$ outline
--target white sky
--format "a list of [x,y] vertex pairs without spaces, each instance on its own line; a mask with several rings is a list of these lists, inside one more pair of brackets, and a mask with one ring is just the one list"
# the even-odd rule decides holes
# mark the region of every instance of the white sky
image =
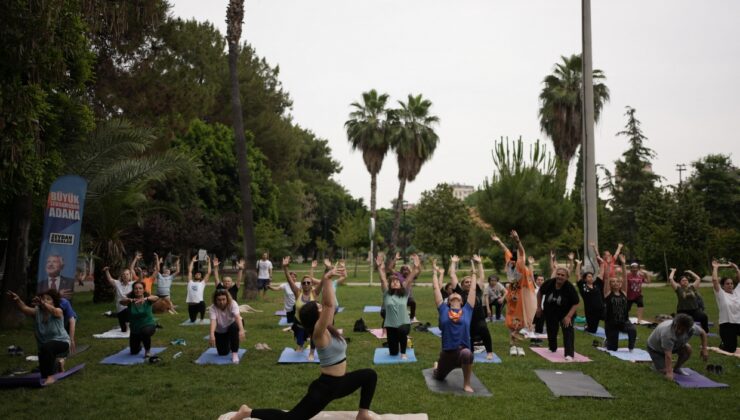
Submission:
[[[337,179],[354,195],[369,204],[369,177],[359,152],[351,152],[343,129],[351,102],[361,100],[361,93],[372,88],[390,94],[394,105],[410,93],[421,93],[433,102],[432,112],[442,120],[436,130],[441,140],[432,160],[423,167],[416,181],[407,185],[406,200],[416,203],[421,193],[442,182],[458,182],[478,187],[493,171],[491,152],[493,140],[505,135],[531,142],[538,138],[551,142],[538,130],[538,97],[544,80],[561,56],[581,52],[580,0],[503,1],[497,0],[247,0],[243,35],[270,64],[280,66],[280,79],[294,101],[292,113],[296,122],[327,140],[344,169]],[[649,146],[658,153],[652,168],[670,184],[678,183],[677,162],[687,164],[709,153],[730,153],[736,166],[740,155],[740,24],[740,2],[732,0],[698,1],[592,0],[593,66],[604,71],[612,95],[596,128],[596,161],[611,168],[627,146],[626,138],[614,136],[625,125],[625,105],[635,107]],[[225,34],[226,0],[174,0],[172,14],[184,18],[211,21]],[[398,188],[395,155],[388,154],[378,180],[378,207],[388,207]]]

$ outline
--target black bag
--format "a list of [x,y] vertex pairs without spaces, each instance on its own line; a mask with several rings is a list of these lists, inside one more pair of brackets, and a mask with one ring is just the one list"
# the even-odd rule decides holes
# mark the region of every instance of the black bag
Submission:
[[366,325],[363,319],[361,318],[355,322],[353,330],[355,332],[365,332],[368,330]]

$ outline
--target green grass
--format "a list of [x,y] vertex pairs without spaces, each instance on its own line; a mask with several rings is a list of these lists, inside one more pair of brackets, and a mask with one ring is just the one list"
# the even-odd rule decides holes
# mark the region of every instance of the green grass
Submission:
[[[715,419],[735,417],[740,411],[740,363],[739,359],[710,354],[710,363],[723,365],[726,372],[719,380],[732,386],[728,389],[687,390],[668,382],[645,365],[623,362],[591,348],[592,336],[576,331],[576,351],[593,359],[591,364],[552,365],[529,350],[524,358],[509,358],[505,327],[499,323],[492,326],[494,350],[503,360],[502,364],[475,364],[474,372],[493,394],[493,398],[469,398],[435,394],[427,390],[420,371],[435,362],[440,346],[440,339],[428,333],[413,333],[417,363],[399,366],[372,366],[373,349],[381,342],[368,333],[352,333],[354,320],[363,317],[370,328],[380,326],[379,314],[362,314],[364,304],[378,305],[381,291],[376,287],[340,287],[339,300],[346,310],[337,317],[336,323],[351,339],[348,351],[349,369],[374,368],[380,377],[371,409],[380,413],[428,413],[431,419],[548,418],[592,418]],[[91,335],[117,326],[116,319],[102,316],[113,304],[92,304],[90,293],[79,294],[74,301],[79,316],[78,343],[92,345],[90,349],[68,361],[68,365],[88,363],[83,371],[47,389],[20,389],[0,390],[3,401],[2,419],[54,418],[157,419],[212,419],[245,403],[255,407],[291,408],[304,394],[309,383],[319,375],[316,365],[279,365],[275,363],[282,348],[294,344],[290,334],[281,331],[273,312],[282,307],[282,294],[272,292],[265,301],[250,302],[264,313],[245,315],[247,339],[244,344],[249,350],[239,366],[200,366],[192,363],[206,347],[207,326],[179,327],[187,315],[184,303],[184,286],[174,286],[174,302],[181,304],[180,315],[160,315],[159,319],[164,328],[153,337],[154,346],[168,346],[159,364],[126,367],[99,365],[101,359],[124,348],[128,340],[96,340]],[[612,400],[556,398],[536,376],[533,369],[581,370],[603,385],[616,397]],[[673,312],[676,296],[668,287],[645,289],[646,316]],[[33,354],[35,344],[29,319],[25,329],[0,332],[1,349],[15,343]],[[414,291],[418,304],[418,319],[437,323],[431,288],[419,287]],[[350,397],[330,403],[327,410],[356,410],[359,396],[356,392]],[[18,358],[1,355],[0,369],[35,366]],[[702,292],[711,318],[716,319],[717,312],[711,290],[703,287]],[[687,366],[704,373],[704,362],[693,356]],[[643,347],[650,330],[638,326],[638,346]],[[254,349],[255,342],[268,342],[273,351],[259,351]],[[188,346],[171,346],[168,341],[185,337]],[[710,345],[718,345],[718,338],[710,338]],[[172,360],[177,351],[183,351],[182,357]],[[206,295],[214,290],[209,285]]]

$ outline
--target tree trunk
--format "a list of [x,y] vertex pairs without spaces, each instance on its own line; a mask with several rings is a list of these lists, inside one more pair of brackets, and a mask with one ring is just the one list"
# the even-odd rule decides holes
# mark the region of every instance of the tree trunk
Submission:
[[371,218],[376,219],[376,200],[377,178],[377,173],[371,173],[371,191],[370,204]]
[[235,42],[229,42],[229,61],[231,96],[232,120],[235,137],[235,144],[238,161],[238,170],[241,198],[241,213],[244,237],[244,254],[246,263],[245,284],[245,295],[248,299],[257,295],[256,274],[255,270],[257,261],[251,190],[251,175],[247,162],[247,151],[237,70],[237,61],[239,53],[239,45]]
[[395,253],[398,242],[399,234],[401,213],[403,210],[403,198],[405,190],[406,182],[406,178],[401,178],[399,185],[398,197],[397,197],[391,241],[389,248],[387,261],[391,261]]
[[9,221],[9,232],[4,275],[2,281],[0,301],[0,324],[4,328],[14,328],[21,325],[24,316],[10,299],[6,298],[6,291],[12,291],[16,293],[23,299],[27,301],[28,281],[28,254],[28,246],[32,209],[32,193],[29,191],[13,200],[12,216]]

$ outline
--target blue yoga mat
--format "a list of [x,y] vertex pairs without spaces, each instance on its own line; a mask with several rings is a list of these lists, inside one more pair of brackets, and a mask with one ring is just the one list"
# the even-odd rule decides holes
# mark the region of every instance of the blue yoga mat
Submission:
[[181,326],[185,326],[204,325],[210,325],[210,319],[206,319],[200,320],[198,319],[194,322],[190,322],[189,318],[180,324]]
[[[42,379],[40,373],[37,372],[24,375],[14,376],[0,377],[0,388],[5,387],[42,387]],[[55,374],[52,376],[58,381],[63,379],[81,370],[85,367],[84,363],[65,370],[67,371]]]
[[648,352],[642,349],[636,348],[631,352],[626,348],[621,348],[616,351],[610,351],[603,347],[598,347],[598,350],[604,351],[617,358],[624,361],[637,362],[651,362],[652,360]]
[[414,363],[417,361],[415,356],[414,349],[407,349],[406,353],[407,359],[405,360],[401,358],[400,354],[395,356],[390,356],[388,348],[376,348],[374,355],[373,363],[378,365],[385,364],[397,364]]
[[278,324],[280,326],[285,326],[292,325],[287,321],[287,317],[281,317]]
[[502,363],[502,361],[494,352],[493,356],[493,359],[490,360],[486,358],[487,354],[486,352],[481,352],[479,353],[474,353],[474,362],[477,363]]
[[[227,355],[222,356],[218,355],[216,348],[209,348],[194,362],[197,364],[211,364],[222,365],[233,364],[231,359],[232,355],[230,351]],[[246,349],[239,349],[238,353],[241,363],[241,360],[246,352]]]
[[441,330],[437,327],[432,327],[428,328],[428,331],[438,337],[441,337],[442,335]]
[[381,311],[381,307],[379,306],[371,306],[367,305],[369,306],[365,306],[363,312],[368,313],[378,313]]
[[279,316],[286,316],[286,311],[284,310],[277,310],[279,311],[275,311],[274,315]]
[[296,352],[294,348],[285,347],[280,356],[278,363],[319,363],[319,358],[317,352],[315,352],[315,357],[313,361],[308,360],[309,349],[307,348],[302,351],[304,352]]
[[[100,362],[102,364],[127,365],[131,365],[143,363],[145,362],[144,355],[144,348],[136,355],[130,355],[130,350],[128,347],[115,354],[107,357]],[[166,349],[165,347],[151,347],[151,355],[156,355],[160,353]]]
[[340,306],[337,308],[337,312],[339,313],[343,312],[345,308]]
[[[603,327],[598,327],[597,331],[594,333],[587,332],[588,334],[601,338],[605,339],[606,338],[605,331]],[[618,340],[628,340],[628,335],[625,333],[620,332],[619,335]],[[585,327],[581,326],[576,326],[575,329],[586,332]]]

